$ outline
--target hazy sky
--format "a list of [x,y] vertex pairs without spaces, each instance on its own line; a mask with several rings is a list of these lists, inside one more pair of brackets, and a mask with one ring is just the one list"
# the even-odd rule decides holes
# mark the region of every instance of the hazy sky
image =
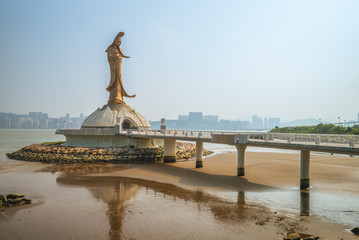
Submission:
[[254,114],[264,117],[281,117],[282,121],[311,117],[328,121],[356,119],[359,108],[359,1],[331,0],[317,1],[272,1],[268,0],[258,1],[169,1],[72,1],[38,1],[0,0],[0,112],[26,113],[33,111],[48,112],[51,118],[69,114],[78,116],[81,111],[88,115],[108,101],[109,68],[105,51],[119,31],[125,32],[122,43],[123,52],[131,59],[124,59],[122,67],[124,85],[127,93],[138,95],[133,99],[125,99],[126,103],[135,108],[149,120],[159,120],[162,116],[172,120],[191,111],[201,111],[205,114],[217,115],[225,119],[248,119]]

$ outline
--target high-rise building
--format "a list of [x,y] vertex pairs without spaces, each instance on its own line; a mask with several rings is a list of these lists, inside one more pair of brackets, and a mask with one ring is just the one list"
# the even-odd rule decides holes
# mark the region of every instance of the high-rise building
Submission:
[[268,129],[268,119],[266,118],[264,118],[264,122],[263,127],[264,129]]
[[219,120],[219,116],[215,115],[205,115],[204,118],[205,121],[212,122],[218,122]]
[[263,123],[262,118],[259,117],[255,115],[253,115],[252,118],[252,129],[263,129]]
[[189,116],[187,115],[179,115],[178,118],[178,120],[189,120]]
[[39,128],[45,129],[49,127],[49,119],[45,118],[47,119],[44,118],[40,120]]
[[79,118],[80,121],[83,121],[85,118],[84,114],[82,113],[80,113]]
[[0,120],[0,128],[10,128],[10,125],[11,121],[9,117],[1,117]]
[[202,112],[189,112],[189,120],[194,121],[198,121],[203,120],[203,117]]
[[42,129],[49,128],[79,128],[86,117],[82,113],[81,118],[70,118],[69,113],[66,117],[56,118],[49,118],[47,113],[37,112],[31,112],[27,115],[0,112],[0,128],[26,128],[31,129],[44,128]]
[[43,113],[41,112],[29,112],[29,117],[33,120],[41,120],[43,117]]
[[268,119],[268,123],[267,125],[268,129],[271,129],[275,127],[280,125],[280,118],[278,117],[274,118],[270,118]]

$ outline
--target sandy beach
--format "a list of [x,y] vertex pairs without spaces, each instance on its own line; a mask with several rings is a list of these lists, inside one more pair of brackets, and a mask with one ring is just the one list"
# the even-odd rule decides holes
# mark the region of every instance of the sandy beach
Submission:
[[[166,164],[90,165],[49,165],[33,163],[26,163],[21,167],[10,168],[0,174],[0,189],[5,192],[15,191],[24,193],[33,200],[32,206],[7,209],[0,217],[0,235],[2,239],[21,239],[28,234],[34,238],[39,236],[60,238],[119,239],[219,239],[282,239],[285,234],[292,232],[301,232],[316,235],[324,239],[358,239],[349,231],[357,221],[359,191],[356,187],[359,177],[359,157],[323,155],[311,154],[311,190],[299,192],[299,155],[291,154],[246,152],[246,177],[236,177],[236,153],[218,154],[204,159],[204,167],[196,170],[194,161],[181,161],[176,163]],[[332,213],[321,214],[320,210],[325,201],[329,202]],[[341,197],[355,200],[353,204],[338,207]],[[70,227],[65,220],[76,219]],[[88,226],[93,226],[92,230],[83,232]],[[286,201],[295,207],[286,207]],[[50,220],[43,222],[47,216]]]
[[[264,153],[246,152],[245,177],[234,177],[237,173],[237,153],[218,154],[204,159],[204,167],[196,169],[194,161],[185,161],[169,164],[157,165],[159,164],[131,164],[129,169],[123,171],[104,174],[113,176],[132,177],[174,184],[186,188],[197,190],[257,191],[278,188],[291,188],[299,186],[299,170],[300,166],[299,155],[294,154],[274,153]],[[359,179],[359,157],[323,155],[319,155],[311,154],[311,185],[324,190],[331,190],[335,189],[342,191],[347,191],[352,193],[359,194],[359,190],[355,186]]]

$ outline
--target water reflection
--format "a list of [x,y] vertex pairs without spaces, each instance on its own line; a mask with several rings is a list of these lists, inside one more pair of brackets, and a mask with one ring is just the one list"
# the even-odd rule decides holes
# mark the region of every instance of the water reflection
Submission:
[[300,193],[300,216],[310,216],[310,190],[301,190]]
[[108,208],[107,215],[109,219],[110,225],[110,230],[109,234],[112,239],[121,239],[121,230],[122,230],[125,213],[125,207],[124,203],[137,195],[139,188],[139,186],[135,184],[115,182],[114,188],[112,190],[112,197],[109,195],[106,196],[106,192],[107,194],[110,192],[108,188],[107,190],[92,192],[95,194],[101,194],[101,199],[108,204]]
[[[122,239],[124,232],[124,226],[127,220],[131,219],[136,215],[138,220],[143,220],[147,215],[134,209],[135,209],[136,200],[141,200],[141,204],[145,205],[144,209],[153,208],[157,208],[156,215],[147,216],[150,219],[157,219],[164,221],[171,216],[174,208],[184,210],[177,213],[176,217],[178,222],[193,221],[189,216],[194,212],[198,212],[203,221],[216,222],[224,225],[229,222],[235,224],[239,224],[245,221],[252,221],[257,225],[264,225],[269,221],[271,212],[268,208],[261,205],[246,202],[245,192],[238,192],[237,201],[233,202],[216,197],[201,191],[193,191],[184,189],[173,185],[137,179],[133,179],[118,177],[92,177],[84,174],[90,173],[111,171],[114,169],[107,165],[94,165],[79,164],[75,165],[65,165],[53,166],[45,171],[59,172],[56,180],[58,184],[70,186],[84,186],[89,190],[95,198],[106,203],[108,207],[107,214],[110,226],[109,239]],[[188,211],[188,207],[193,205],[190,214]],[[208,231],[208,229],[203,229],[203,231]]]

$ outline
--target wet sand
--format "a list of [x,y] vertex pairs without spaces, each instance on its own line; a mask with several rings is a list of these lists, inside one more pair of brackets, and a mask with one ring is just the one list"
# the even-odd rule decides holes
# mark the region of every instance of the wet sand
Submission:
[[[132,165],[126,170],[108,173],[100,174],[102,176],[137,178],[173,184],[187,189],[196,190],[212,193],[217,193],[221,196],[227,196],[222,192],[243,192],[247,195],[254,192],[260,192],[260,194],[252,194],[256,197],[264,196],[263,192],[269,195],[275,192],[279,192],[288,190],[295,194],[299,205],[297,214],[289,214],[283,211],[284,216],[291,216],[287,223],[285,228],[289,227],[319,236],[323,239],[358,239],[347,231],[359,223],[359,190],[357,186],[359,179],[359,157],[316,154],[311,154],[311,189],[300,193],[299,188],[299,171],[300,167],[299,154],[265,153],[247,152],[245,165],[246,177],[236,177],[237,169],[237,153],[220,154],[204,159],[204,168],[196,169],[194,160],[161,165],[156,164]],[[318,197],[318,192],[320,197],[325,198],[330,202],[331,196],[322,194],[327,193],[336,196],[349,196],[355,200],[354,204],[346,206],[340,212],[333,211],[333,219],[325,219],[314,216],[299,216],[303,215],[309,215],[311,211],[309,206],[310,194]],[[283,225],[275,220],[261,229],[256,226],[252,226],[253,235],[258,230],[266,232],[269,237],[271,233],[283,233]],[[353,212],[354,217],[349,222],[353,225],[343,224],[339,217],[346,218],[344,212]],[[324,199],[320,199],[312,205],[320,205]],[[271,214],[270,219],[276,219],[276,214]],[[331,202],[333,206],[339,202]],[[334,196],[333,201],[338,201]],[[278,203],[282,199],[276,199]],[[264,239],[276,239],[270,237]],[[279,198],[284,195],[278,194]]]
[[[299,175],[300,165],[299,154],[266,153],[246,152],[245,177],[235,177],[237,173],[237,153],[218,154],[204,159],[204,167],[196,169],[194,161],[187,161],[165,164],[129,164],[130,168],[124,171],[102,174],[102,176],[114,176],[131,177],[169,183],[195,190],[242,191],[261,191],[265,190],[299,188]],[[338,191],[351,193],[359,195],[359,190],[356,186],[359,181],[359,156],[354,157],[333,155],[319,155],[311,154],[311,161],[310,171],[311,179],[311,185],[316,189],[326,190],[330,191],[334,189]]]
[[[311,155],[311,183],[312,187],[309,191],[300,193],[298,186],[299,182],[299,154],[256,153],[246,152],[246,177],[236,177],[237,166],[235,153],[220,154],[204,159],[204,167],[196,170],[194,161],[187,161],[168,164],[95,165],[69,165],[55,166],[24,163],[23,168],[12,168],[0,174],[0,192],[21,192],[33,200],[33,204],[27,207],[10,208],[0,214],[0,239],[65,239],[207,239],[282,239],[284,234],[295,231],[317,235],[324,239],[359,239],[345,230],[354,227],[349,224],[341,224],[337,221],[321,219],[313,213],[316,209],[316,200],[320,204],[323,198],[316,199],[318,191],[339,196],[343,195],[358,199],[359,191],[356,187],[359,177],[359,157]],[[267,195],[274,195],[283,192],[286,198],[289,193],[294,194],[294,201],[299,202],[297,211],[288,211],[282,206],[274,206],[262,201]],[[354,220],[359,208],[358,201],[353,204],[339,214],[354,214]],[[281,199],[273,202],[281,204]]]

